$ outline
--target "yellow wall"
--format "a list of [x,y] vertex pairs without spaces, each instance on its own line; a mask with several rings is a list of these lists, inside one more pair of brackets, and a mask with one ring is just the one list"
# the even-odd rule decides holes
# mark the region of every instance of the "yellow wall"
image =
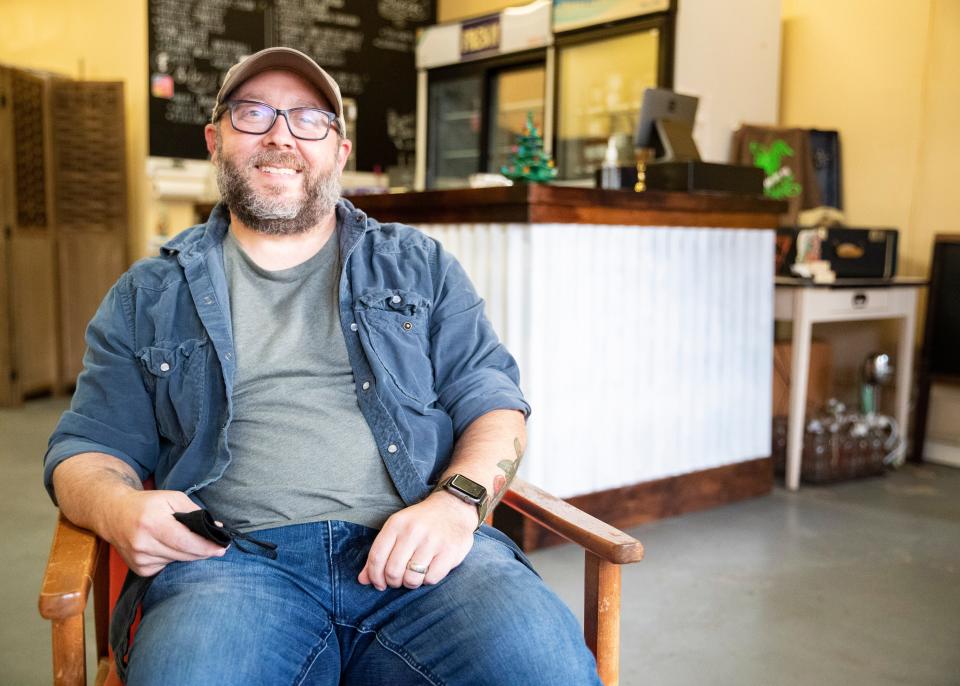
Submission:
[[527,4],[521,0],[437,0],[437,19],[438,23],[457,21],[467,18],[480,16],[497,12],[507,7]]
[[[905,252],[912,263],[920,266],[924,275],[927,271],[934,233],[960,233],[960,216],[957,212],[956,167],[960,152],[960,37],[960,0],[933,0],[923,84],[917,171],[911,203]],[[960,390],[954,385],[933,388],[928,434],[930,439],[960,447]]]
[[934,233],[960,232],[960,215],[957,211],[956,167],[960,151],[960,0],[933,0],[932,7],[921,103],[917,177],[915,181],[908,224],[907,253],[912,261],[924,266],[928,264]]
[[960,78],[960,0],[918,0],[878,3],[873,0],[784,0],[781,111],[782,125],[839,129],[841,135],[845,210],[851,225],[891,226],[901,230],[901,274],[926,275],[934,232],[960,231],[956,212],[949,211],[951,170],[960,151]]
[[147,182],[144,169],[147,149],[147,64],[146,1],[117,0],[3,0],[0,4],[0,62],[16,66],[56,72],[70,77],[94,80],[122,80],[125,85],[125,102],[131,233],[131,258],[144,254],[147,237]]
[[[934,234],[960,231],[960,215],[956,211],[955,169],[960,150],[960,0],[911,0],[907,2],[877,2],[873,0],[783,0],[781,119],[782,125],[838,129],[841,135],[845,211],[849,225],[888,226],[900,229],[900,274],[927,276]],[[888,328],[877,327],[872,337],[843,324],[820,327],[820,334],[832,341],[840,385],[856,381],[856,368],[867,348],[893,349]],[[955,420],[960,414],[960,391],[945,388],[936,393],[929,431],[931,437],[960,444],[960,435]]]

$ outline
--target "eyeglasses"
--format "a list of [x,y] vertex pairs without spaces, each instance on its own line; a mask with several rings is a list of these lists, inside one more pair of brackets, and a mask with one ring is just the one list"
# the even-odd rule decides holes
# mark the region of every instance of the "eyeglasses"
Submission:
[[336,114],[319,108],[302,107],[287,109],[278,109],[261,102],[245,100],[232,100],[222,105],[215,119],[219,118],[229,108],[231,123],[234,129],[240,132],[259,135],[271,130],[278,116],[283,116],[292,135],[298,139],[316,141],[325,139],[336,120]]

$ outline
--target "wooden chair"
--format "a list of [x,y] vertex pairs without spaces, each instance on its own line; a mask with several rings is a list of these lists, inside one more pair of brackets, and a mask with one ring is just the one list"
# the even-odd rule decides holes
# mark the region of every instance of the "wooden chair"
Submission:
[[[108,631],[110,607],[122,582],[120,566],[110,563],[110,547],[93,533],[70,524],[61,514],[56,528],[39,598],[40,614],[52,622],[52,638],[54,683],[65,685],[86,684],[84,613],[91,585],[94,592],[94,612],[98,661],[96,684],[118,683],[108,651]],[[639,541],[536,487],[516,478],[502,503],[582,548],[585,554],[584,605],[584,633],[587,644],[596,657],[601,681],[607,686],[616,686],[619,681],[620,598],[621,586],[620,565],[640,561],[644,549]]]

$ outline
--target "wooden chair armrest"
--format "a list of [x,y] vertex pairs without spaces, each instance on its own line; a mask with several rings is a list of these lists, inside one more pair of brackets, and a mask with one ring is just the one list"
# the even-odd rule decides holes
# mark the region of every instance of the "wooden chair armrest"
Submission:
[[47,619],[55,620],[82,615],[86,606],[102,541],[92,532],[73,525],[60,513],[42,583],[39,599],[40,614]]
[[575,543],[605,561],[616,564],[627,564],[639,561],[643,556],[643,546],[638,540],[537,487],[516,477],[502,500],[508,506],[571,542]]

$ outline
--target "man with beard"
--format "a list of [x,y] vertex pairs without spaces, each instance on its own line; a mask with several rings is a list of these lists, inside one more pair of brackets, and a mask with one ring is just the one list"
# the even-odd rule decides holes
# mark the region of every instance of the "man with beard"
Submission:
[[[166,243],[159,256],[136,263],[111,289],[87,330],[88,348],[72,404],[53,433],[45,459],[45,484],[67,518],[108,540],[132,568],[114,614],[110,635],[120,675],[135,684],[281,683],[349,684],[598,684],[594,663],[574,619],[510,541],[481,522],[502,497],[522,458],[528,407],[518,388],[518,369],[483,315],[483,305],[460,266],[437,242],[404,225],[378,223],[339,197],[339,177],[350,151],[338,85],[314,61],[295,50],[275,47],[246,58],[227,73],[205,134],[223,200],[206,221]],[[129,629],[139,606],[143,615],[132,645]],[[146,478],[154,479],[156,490],[141,488]]]

